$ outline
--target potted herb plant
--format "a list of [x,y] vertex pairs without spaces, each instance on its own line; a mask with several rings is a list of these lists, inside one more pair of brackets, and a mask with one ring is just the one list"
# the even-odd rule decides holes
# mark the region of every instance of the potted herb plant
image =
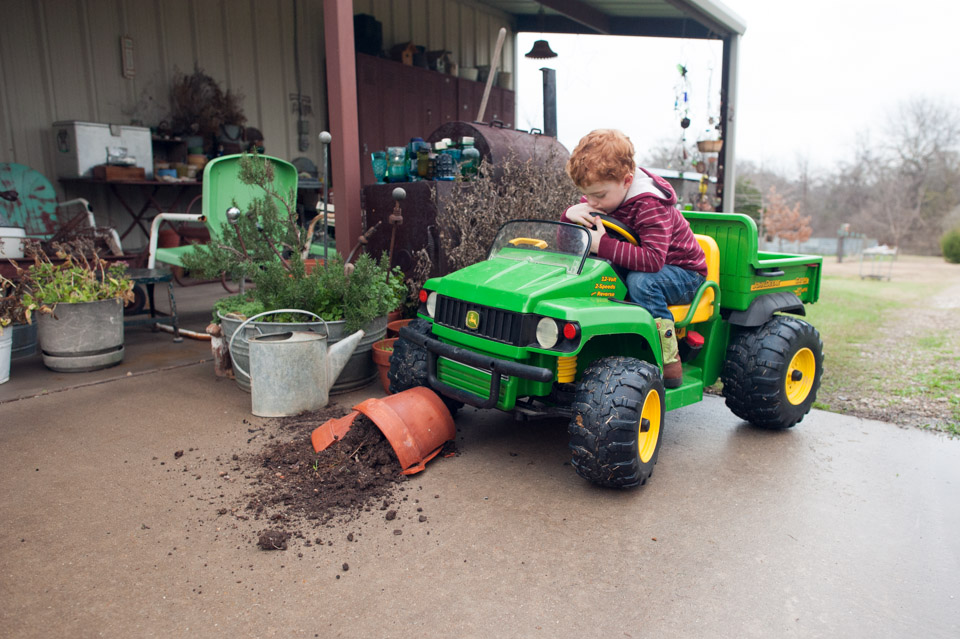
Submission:
[[[388,312],[402,303],[406,295],[402,271],[397,267],[390,269],[385,259],[378,261],[363,253],[353,264],[345,264],[342,257],[332,252],[323,266],[307,271],[304,260],[309,251],[310,238],[298,223],[294,193],[279,193],[274,188],[273,169],[269,160],[255,154],[242,157],[239,179],[246,184],[260,186],[264,195],[255,200],[247,211],[232,209],[228,217],[231,225],[220,240],[198,248],[196,253],[184,259],[185,267],[201,277],[218,277],[223,273],[242,282],[250,279],[254,287],[215,303],[214,321],[221,323],[224,342],[229,343],[234,333],[246,319],[267,311],[295,309],[311,312],[323,318],[323,322],[307,321],[301,314],[278,313],[250,323],[235,340],[231,355],[242,369],[249,371],[247,338],[257,334],[304,330],[329,331],[329,342],[334,343],[360,329],[366,333],[332,388],[331,393],[343,392],[369,384],[377,375],[370,352],[373,343],[385,336]],[[235,369],[238,386],[249,391],[249,377]]]
[[70,253],[68,247],[61,247],[55,255],[62,263],[54,264],[44,252],[38,251],[34,257],[34,264],[20,273],[25,279],[27,290],[22,297],[22,305],[37,312],[38,336],[44,363],[50,369],[61,372],[79,372],[96,370],[115,365],[122,361],[124,353],[123,310],[125,303],[134,301],[133,282],[125,277],[126,264],[121,262],[110,264],[95,255],[89,259],[80,253]]

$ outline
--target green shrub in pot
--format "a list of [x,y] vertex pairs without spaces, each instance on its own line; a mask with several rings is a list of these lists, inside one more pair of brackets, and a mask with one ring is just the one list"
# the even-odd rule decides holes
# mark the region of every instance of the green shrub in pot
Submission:
[[[225,272],[230,278],[251,280],[254,289],[217,301],[214,322],[219,314],[245,318],[264,311],[279,309],[299,309],[315,313],[327,321],[346,320],[346,330],[351,332],[362,328],[375,318],[384,316],[403,302],[407,296],[400,267],[390,269],[385,259],[377,260],[363,254],[352,264],[344,264],[343,258],[331,250],[326,264],[308,273],[303,261],[309,250],[310,238],[299,224],[295,206],[296,192],[280,193],[273,189],[274,177],[270,161],[253,153],[241,159],[240,179],[246,184],[259,186],[265,193],[246,211],[237,211],[228,216],[232,222],[219,239],[199,248],[196,254],[185,256],[184,263],[190,271],[202,277],[218,277]],[[303,317],[274,314],[263,319],[272,322],[302,321]]]

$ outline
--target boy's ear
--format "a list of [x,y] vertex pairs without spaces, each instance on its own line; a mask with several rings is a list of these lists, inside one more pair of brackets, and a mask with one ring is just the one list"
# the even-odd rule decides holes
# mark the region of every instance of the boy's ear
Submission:
[[633,173],[629,173],[629,174],[625,176],[624,181],[623,183],[624,187],[629,188],[631,185],[634,179],[634,175]]

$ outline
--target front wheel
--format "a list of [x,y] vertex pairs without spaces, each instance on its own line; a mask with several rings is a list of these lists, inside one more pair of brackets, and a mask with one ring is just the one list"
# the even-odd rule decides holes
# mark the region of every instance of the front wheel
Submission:
[[804,321],[790,316],[774,316],[759,328],[742,329],[731,337],[721,378],[727,406],[734,414],[756,426],[771,429],[784,429],[792,427],[803,419],[814,403],[823,373],[822,343],[816,328]]
[[[426,349],[401,337],[394,344],[394,349],[390,359],[390,369],[388,373],[391,393],[398,393],[412,388],[421,386],[429,388],[427,354]],[[429,335],[432,325],[429,321],[417,318],[408,324],[408,328],[424,335]],[[463,405],[461,402],[448,398],[438,393],[452,415]]]
[[609,487],[625,488],[643,485],[650,478],[658,458],[662,437],[664,402],[664,389],[658,367],[629,357],[607,357],[590,364],[576,388],[572,417],[569,427],[572,464],[580,476],[596,484]]

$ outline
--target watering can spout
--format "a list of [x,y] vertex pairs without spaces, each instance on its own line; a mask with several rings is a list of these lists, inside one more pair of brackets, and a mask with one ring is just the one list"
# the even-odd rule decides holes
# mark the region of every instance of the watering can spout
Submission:
[[365,334],[363,330],[358,331],[347,337],[338,341],[329,348],[326,361],[326,370],[327,392],[331,388],[342,371]]

